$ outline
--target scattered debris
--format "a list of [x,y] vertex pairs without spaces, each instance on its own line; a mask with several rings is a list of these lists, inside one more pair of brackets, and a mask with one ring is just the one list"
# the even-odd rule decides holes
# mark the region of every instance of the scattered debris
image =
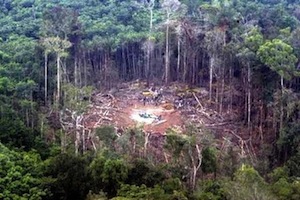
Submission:
[[162,134],[165,134],[166,130],[174,126],[181,127],[181,131],[183,131],[186,124],[193,124],[198,127],[206,127],[212,130],[214,129],[218,132],[218,124],[224,126],[229,126],[233,123],[226,122],[227,117],[218,113],[213,109],[209,109],[209,103],[207,103],[207,91],[203,88],[197,88],[189,89],[186,85],[173,83],[175,84],[168,86],[146,88],[144,82],[134,81],[136,82],[124,83],[118,89],[112,90],[107,93],[102,93],[94,94],[92,98],[92,103],[84,118],[84,126],[93,129],[103,125],[111,125],[120,128],[125,128],[133,126],[137,124],[144,124],[144,130]]
[[[115,127],[118,138],[124,133],[124,131],[138,126],[142,128],[145,135],[149,134],[149,144],[153,145],[151,141],[154,135],[158,137],[164,136],[168,130],[173,130],[179,133],[184,132],[187,125],[192,125],[199,129],[205,128],[213,133],[217,139],[223,141],[222,137],[230,135],[237,139],[238,138],[232,135],[232,130],[236,131],[238,130],[232,120],[227,120],[233,118],[231,113],[225,113],[221,114],[217,112],[211,107],[211,103],[207,101],[207,91],[202,88],[189,89],[184,85],[174,84],[166,87],[154,88],[147,89],[143,83],[133,82],[135,83],[124,83],[117,89],[111,90],[106,93],[100,92],[94,93],[91,99],[91,103],[86,113],[76,121],[77,126],[72,127],[81,127],[86,138],[82,140],[91,140],[94,150],[100,140],[94,135],[95,129],[104,125],[109,125]],[[158,141],[163,141],[163,138]]]

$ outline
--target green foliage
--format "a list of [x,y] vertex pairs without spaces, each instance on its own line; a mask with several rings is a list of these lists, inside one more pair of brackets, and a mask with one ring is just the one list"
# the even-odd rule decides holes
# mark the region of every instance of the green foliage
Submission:
[[239,168],[235,174],[235,176],[234,181],[238,182],[245,186],[250,185],[257,182],[257,184],[262,184],[263,186],[264,182],[263,179],[253,167],[243,165],[240,169]]
[[227,181],[223,184],[225,184],[225,193],[227,197],[233,200],[244,199],[246,200],[249,199],[249,200],[254,198],[264,200],[274,199],[271,194],[268,188],[266,183],[263,179],[253,167],[251,167],[243,165],[240,169],[238,169],[234,176],[234,180],[232,181]]
[[300,156],[300,152],[298,149],[298,152],[287,161],[287,168],[289,169],[290,175],[296,177],[300,177],[300,162],[299,158]]
[[[13,152],[0,144],[0,199],[84,199],[91,189],[88,199],[105,199],[102,190],[110,197],[120,194],[116,199],[186,199],[186,179],[192,177],[192,168],[200,164],[203,173],[216,172],[217,164],[220,172],[219,176],[234,177],[234,181],[201,181],[194,199],[272,199],[267,184],[253,168],[245,167],[234,173],[239,163],[238,154],[234,147],[223,153],[218,160],[211,135],[204,130],[188,130],[186,134],[168,133],[165,148],[173,159],[165,168],[134,158],[143,152],[145,135],[139,130],[134,130],[118,137],[113,127],[105,127],[95,130],[104,148],[102,154],[88,158],[59,153],[59,146],[48,144],[44,136],[50,137],[42,127],[39,112],[47,110],[51,102],[43,108],[44,76],[43,65],[48,63],[48,101],[55,95],[54,90],[56,55],[61,65],[63,109],[71,114],[63,119],[82,115],[90,102],[92,88],[83,85],[95,84],[111,70],[128,75],[129,79],[144,78],[146,56],[142,46],[148,38],[153,45],[150,55],[151,74],[161,80],[161,69],[165,53],[162,47],[164,42],[163,25],[166,12],[170,19],[170,57],[171,75],[182,73],[187,66],[187,77],[193,77],[191,82],[205,84],[207,74],[208,56],[214,58],[214,82],[220,87],[218,77],[224,77],[224,93],[223,104],[227,104],[228,93],[244,92],[245,68],[249,64],[253,84],[248,85],[252,93],[252,125],[260,124],[255,119],[261,120],[266,115],[262,125],[266,131],[272,126],[269,117],[277,118],[278,112],[271,105],[284,104],[284,125],[277,143],[279,158],[284,157],[283,161],[288,160],[284,168],[274,170],[271,176],[271,191],[280,199],[299,199],[299,184],[295,178],[299,176],[299,96],[294,92],[299,90],[299,80],[294,78],[300,74],[295,65],[300,54],[299,23],[299,1],[281,1],[277,0],[251,1],[242,0],[234,1],[178,0],[153,1],[153,28],[149,34],[150,13],[142,0],[79,0],[75,1],[65,0],[5,0],[0,3],[0,141],[10,148],[19,149]],[[276,73],[289,81],[286,85],[294,90],[282,90],[282,99],[272,95],[277,88],[274,77]],[[33,151],[23,153],[21,149],[28,151],[34,147],[41,155]],[[43,49],[47,51],[48,59],[45,64]],[[262,104],[263,110],[258,114],[258,105]],[[203,77],[197,77],[199,70],[203,71]],[[179,69],[175,67],[177,58],[179,62]],[[103,80],[111,80],[110,75]],[[48,160],[43,163],[40,157]],[[263,91],[259,95],[256,91]]]
[[118,197],[112,199],[115,199],[113,200],[124,199],[128,199],[137,200],[141,199],[156,200],[163,200],[168,199],[173,200],[177,199],[178,200],[187,200],[187,197],[186,197],[180,192],[175,191],[171,194],[166,194],[162,188],[157,185],[153,188],[149,188],[144,185],[139,186],[131,185],[122,185],[119,191],[118,192]]
[[37,44],[33,39],[22,36],[11,34],[9,38],[5,41],[0,43],[0,48],[3,52],[0,67],[0,117],[1,115],[0,122],[2,124],[0,137],[2,142],[18,147],[25,146],[25,148],[29,149],[33,146],[33,142],[35,135],[33,129],[28,129],[29,124],[36,125],[34,115],[36,114],[37,106],[33,99],[33,95],[37,90],[37,83],[34,81],[37,69],[34,57]]
[[128,172],[128,177],[126,183],[130,184],[131,185],[135,185],[139,186],[143,184],[147,186],[148,187],[154,187],[154,185],[156,185],[160,183],[165,179],[165,175],[163,169],[162,169],[158,166],[151,166],[150,163],[149,163],[144,160],[140,159],[135,159],[137,160],[132,161],[131,166]]
[[184,192],[184,188],[182,183],[179,178],[170,178],[165,180],[164,180],[161,185],[162,189],[164,190],[166,194],[172,194],[176,191],[177,192],[182,192],[182,193]]
[[47,53],[53,52],[57,54],[58,56],[62,57],[66,57],[68,55],[66,49],[70,48],[72,46],[71,42],[66,39],[62,39],[56,36],[57,37],[47,37],[42,40],[42,44],[45,48]]
[[[105,49],[111,49],[116,50],[117,47],[127,42],[139,41],[147,37],[148,27],[148,22],[149,20],[145,9],[142,9],[142,6],[139,6],[137,2],[131,0],[129,1],[118,1],[114,0],[112,1],[108,1],[104,4],[97,5],[97,7],[93,6],[87,6],[82,9],[84,14],[80,18],[85,29],[87,38],[90,44],[93,46],[96,44],[101,47]],[[97,20],[93,19],[97,18]]]
[[118,192],[118,196],[127,198],[132,199],[162,199],[162,196],[164,196],[164,192],[161,188],[157,186],[153,188],[148,188],[144,185],[139,186],[129,185],[122,185],[119,191]]
[[187,141],[186,140],[186,139],[178,134],[174,133],[176,134],[168,134],[166,138],[166,143],[165,148],[171,151],[172,155],[175,160],[174,162],[176,162],[178,160],[181,153]]
[[103,143],[103,146],[107,148],[112,149],[114,148],[114,143],[117,138],[117,136],[114,127],[110,126],[105,126],[96,129],[96,134]]
[[70,84],[64,84],[62,87],[63,92],[64,90],[64,95],[63,99],[64,101],[64,108],[74,111],[79,114],[83,113],[86,109],[90,102],[90,98],[92,93],[93,87],[89,86],[80,88],[76,87],[72,84],[68,83]]
[[296,73],[295,68],[295,64],[297,60],[297,59],[293,53],[293,48],[288,44],[279,39],[273,39],[275,40],[265,42],[264,44],[259,47],[258,51],[258,55],[260,58],[262,62],[269,66],[272,70],[277,72],[278,74],[286,79],[290,80]]
[[27,199],[32,200],[39,200],[46,196],[47,192],[42,185],[41,172],[42,172],[40,167],[42,163],[39,155],[34,152],[21,152],[21,153],[10,150],[0,143],[0,198],[5,200],[12,199],[18,199],[23,200]]
[[[110,186],[115,185],[117,186],[119,185],[127,179],[128,173],[128,167],[125,165],[124,161],[119,159],[115,160],[108,159],[104,164],[103,171],[101,175],[102,179],[102,180],[106,185]],[[114,187],[116,186],[112,186]]]
[[195,199],[204,200],[208,199],[215,200],[220,200],[225,199],[225,194],[223,186],[221,182],[212,180],[203,180],[198,184],[196,189],[194,193],[193,194],[193,198]]
[[279,167],[275,169],[269,174],[270,181],[273,182],[273,183],[278,181],[279,179],[284,178],[288,178],[289,174],[288,173],[288,168],[286,167]]
[[21,119],[17,117],[15,113],[12,113],[10,109],[7,110],[2,107],[2,111],[6,111],[4,113],[0,113],[0,141],[4,144],[10,147],[21,148],[28,150],[34,147],[34,143],[35,133],[32,129],[26,127],[22,120]]
[[291,199],[292,189],[286,179],[282,178],[280,179],[275,183],[272,186],[273,193],[278,197],[278,199],[282,200],[285,199]]
[[92,180],[92,184],[93,192],[96,193],[103,191],[107,193],[108,197],[112,197],[116,194],[118,189],[120,188],[121,184],[125,183],[126,180],[128,176],[129,167],[125,161],[121,159],[113,158],[109,157],[109,155],[101,154],[99,154],[93,161],[90,165],[89,170],[91,174]]
[[143,150],[144,146],[145,136],[144,132],[143,132],[141,127],[137,126],[137,127],[129,129],[119,137],[116,140],[116,142],[122,153],[126,155],[134,155],[138,152],[144,151]]
[[103,155],[98,155],[91,163],[89,167],[89,169],[91,176],[92,180],[92,184],[91,188],[94,193],[98,193],[100,190],[104,188],[104,183],[102,179],[101,174],[103,173],[103,169],[106,159]]
[[209,147],[204,149],[202,155],[203,159],[202,163],[201,168],[204,173],[215,173],[217,169],[217,164],[216,149],[211,147]]
[[49,182],[45,184],[49,191],[51,191],[52,195],[49,199],[64,199],[68,200],[75,199],[84,199],[88,193],[89,189],[90,177],[87,168],[89,164],[87,158],[83,157],[77,157],[71,154],[61,154],[49,159],[46,167],[44,176],[50,179],[54,179]]
[[70,36],[76,32],[78,28],[77,14],[76,11],[68,8],[57,6],[45,11],[43,16],[44,20],[43,19],[42,35],[45,37],[59,37],[63,39],[64,40],[66,40],[68,36]]
[[[274,103],[278,108],[281,102],[284,106],[283,108],[284,120],[283,129],[282,127],[281,133],[277,141],[278,154],[279,154],[278,158],[284,160],[282,161],[287,161],[290,157],[296,155],[299,150],[299,145],[300,137],[298,137],[298,132],[300,127],[299,124],[298,112],[300,108],[298,97],[296,93],[289,89],[285,89],[281,92],[278,92],[274,94]],[[278,116],[280,115],[280,111],[281,110],[277,109],[275,114]]]
[[104,193],[96,194],[92,194],[90,191],[85,200],[107,200],[107,198],[105,194]]
[[230,177],[233,178],[234,176],[234,174],[240,166],[241,162],[239,156],[239,149],[238,149],[234,147],[229,144],[229,147],[222,152],[221,157],[221,158],[217,164],[218,169],[218,173],[226,177]]
[[255,55],[259,48],[263,43],[263,36],[257,28],[252,28],[245,36],[244,41],[245,39],[243,46],[244,47],[243,52],[244,50],[243,56],[244,56],[249,60],[247,61],[251,61]]
[[294,30],[293,30],[289,39],[290,39],[290,42],[294,50],[296,57],[299,58],[300,52],[300,36],[299,32],[300,34],[300,29],[298,28]]
[[271,189],[272,191],[276,196],[279,200],[289,199],[294,200],[299,199],[300,195],[300,191],[299,187],[300,185],[299,181],[292,178],[290,178],[288,173],[289,171],[288,167],[279,167],[274,170],[270,175],[271,179]]

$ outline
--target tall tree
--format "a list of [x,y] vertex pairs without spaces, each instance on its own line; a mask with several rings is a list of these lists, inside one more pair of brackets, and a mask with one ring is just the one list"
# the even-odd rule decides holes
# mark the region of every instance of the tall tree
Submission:
[[61,59],[62,57],[66,57],[68,54],[66,50],[72,46],[72,45],[68,40],[59,38],[60,37],[49,37],[43,39],[43,45],[45,46],[46,50],[46,52],[54,52],[56,55],[57,76],[57,85],[56,98],[56,102],[57,106],[59,106],[61,93]]
[[153,26],[153,11],[155,4],[155,0],[145,0],[144,2],[149,12],[150,17],[149,24],[149,34],[148,38],[146,42],[147,54],[147,66],[145,71],[146,75],[147,83],[149,84],[150,73],[151,69],[150,70],[151,62],[151,53],[153,50],[152,32]]
[[224,45],[224,41],[225,33],[219,29],[215,28],[215,29],[210,31],[206,33],[205,38],[205,42],[206,48],[210,58],[209,67],[209,98],[210,102],[212,100],[213,82],[213,76],[215,71],[217,67],[220,67],[220,54],[222,53],[222,49]]
[[183,168],[189,169],[187,177],[189,177],[189,183],[191,188],[194,190],[197,182],[197,176],[202,165],[203,161],[203,151],[207,148],[212,144],[213,138],[210,133],[203,129],[198,129],[195,127],[188,127],[187,134],[182,135],[178,135],[171,132],[171,133],[167,134],[165,148],[171,153],[173,158],[176,165],[179,163],[184,165]]
[[[74,144],[75,148],[75,155],[79,155],[78,154],[82,148],[82,152],[86,150],[86,139],[87,137],[85,133],[84,120],[83,121],[84,116],[84,112],[85,112],[89,103],[89,99],[84,100],[84,98],[90,97],[92,92],[93,87],[86,87],[78,88],[72,84],[68,83],[63,85],[63,89],[64,93],[63,98],[63,108],[60,115],[60,123],[63,128],[64,134],[68,134],[73,133],[75,136]],[[61,138],[61,147],[63,153],[67,146],[66,135]]]
[[[48,56],[49,53],[53,52],[56,54],[57,76],[57,80],[56,103],[58,103],[60,97],[61,67],[61,58],[66,56],[67,51],[66,50],[72,46],[71,41],[77,46],[73,48],[77,51],[76,47],[78,46],[77,36],[79,29],[79,24],[76,12],[72,9],[56,6],[46,11],[43,16],[43,22],[41,30],[42,45],[44,46],[45,50],[44,56],[45,62],[44,66],[45,66],[44,72],[45,78],[45,102],[46,100],[47,86]],[[76,85],[78,81],[78,66],[77,59],[75,56],[74,61],[74,76]]]
[[[290,80],[293,76],[297,74],[297,72],[295,66],[297,59],[293,52],[293,48],[288,44],[279,39],[273,39],[272,41],[268,41],[264,43],[264,44],[260,46],[257,53],[263,63],[264,63],[271,68],[271,70],[275,71],[276,72],[280,75],[281,95],[283,95],[284,91],[284,79],[286,79]],[[282,132],[283,124],[283,119],[284,115],[283,110],[283,104],[282,99],[281,97],[280,110],[280,133]]]
[[250,30],[244,34],[244,42],[242,43],[242,47],[238,56],[242,62],[246,65],[247,71],[247,106],[245,106],[245,110],[247,114],[245,115],[247,119],[247,124],[249,132],[251,131],[251,108],[252,102],[251,104],[252,99],[251,94],[252,75],[251,68],[255,65],[258,58],[257,57],[256,53],[258,49],[263,42],[263,37],[262,35],[257,28],[253,27]]
[[162,4],[163,9],[165,10],[166,16],[166,24],[165,43],[165,75],[165,84],[168,84],[170,79],[170,52],[169,47],[170,49],[169,42],[169,37],[170,25],[171,15],[175,13],[180,7],[181,3],[177,0],[164,0]]

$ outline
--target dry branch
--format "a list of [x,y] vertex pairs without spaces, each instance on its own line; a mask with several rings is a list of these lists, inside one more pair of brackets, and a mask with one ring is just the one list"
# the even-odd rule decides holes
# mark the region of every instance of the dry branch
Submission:
[[201,110],[203,110],[203,107],[201,103],[195,93],[194,92],[192,93],[199,106],[201,107]]
[[[146,88],[142,87],[131,88],[131,83],[123,83],[123,88],[119,88],[117,93],[103,93],[93,94],[92,103],[88,108],[88,110],[79,124],[84,126],[77,126],[81,128],[88,128],[89,132],[86,132],[84,137],[90,138],[89,145],[91,149],[97,150],[98,144],[97,138],[93,135],[91,136],[96,128],[102,125],[111,125],[118,128],[131,126],[129,117],[131,108],[142,106],[141,95],[142,91]],[[243,139],[234,132],[229,130],[233,130],[234,126],[231,122],[224,122],[225,114],[221,115],[215,111],[205,103],[204,99],[199,92],[191,91],[188,96],[184,97],[183,106],[178,109],[173,110],[173,104],[178,98],[176,94],[176,89],[178,86],[176,83],[176,87],[163,87],[163,96],[159,103],[160,108],[166,105],[172,107],[172,109],[168,111],[163,111],[169,115],[177,115],[179,114],[184,117],[185,124],[180,124],[179,130],[185,129],[185,125],[188,124],[192,124],[201,130],[204,126],[205,127],[214,131],[214,132],[223,136],[229,132],[235,136],[239,142]],[[149,141],[146,140],[144,144],[144,151],[140,151],[141,155],[146,152],[148,147],[148,153],[153,153],[154,148],[165,162],[169,162],[170,155],[168,155],[162,150],[163,142],[157,140],[151,135],[154,134],[149,132],[150,136],[144,135]],[[160,125],[163,127],[168,125],[169,118],[162,116],[163,120],[159,121],[154,121],[149,129],[156,133],[159,133],[159,137],[163,136],[164,132],[155,131],[160,129]],[[194,162],[195,170],[201,166],[201,163],[199,159],[199,150],[201,153],[201,147],[194,147]],[[72,123],[61,123],[64,128],[69,130],[72,129]],[[71,117],[72,112],[68,111],[70,117],[62,120],[64,122],[69,122]],[[148,105],[154,106],[152,102],[147,102]],[[120,137],[122,133],[118,133],[118,137]],[[223,144],[223,148],[227,144]]]
[[155,126],[166,122],[168,120],[162,120],[158,122],[152,125]]

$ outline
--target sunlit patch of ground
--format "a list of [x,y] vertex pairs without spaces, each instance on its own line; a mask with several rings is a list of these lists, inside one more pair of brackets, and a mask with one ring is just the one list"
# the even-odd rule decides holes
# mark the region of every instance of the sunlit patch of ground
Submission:
[[[181,115],[179,111],[173,109],[169,110],[164,109],[162,106],[149,105],[149,104],[145,106],[139,102],[134,101],[131,106],[124,107],[114,118],[117,126],[126,127],[130,127],[138,125],[138,126],[143,125],[145,131],[154,132],[164,134],[168,128],[175,127],[182,127],[183,123]],[[145,115],[148,117],[143,117],[143,114]],[[160,119],[157,118],[160,116]]]
[[164,111],[162,108],[156,107],[154,108],[148,108],[132,109],[132,114],[131,112],[130,118],[138,123],[145,124],[153,124],[153,123],[162,121],[164,119],[159,119],[159,115],[160,117],[162,115]]

